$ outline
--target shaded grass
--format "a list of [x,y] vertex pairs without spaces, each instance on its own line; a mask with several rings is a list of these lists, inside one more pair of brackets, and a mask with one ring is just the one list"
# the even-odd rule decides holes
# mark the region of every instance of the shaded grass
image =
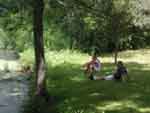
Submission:
[[[33,96],[33,91],[31,91],[30,99],[28,103],[28,113],[150,113],[150,87],[149,83],[150,77],[149,63],[145,63],[145,64],[137,62],[126,62],[125,64],[127,67],[129,72],[130,80],[126,82],[108,81],[104,81],[100,80],[92,81],[88,79],[83,73],[83,72],[80,68],[82,63],[87,59],[87,55],[83,56],[80,56],[76,53],[70,55],[65,53],[66,54],[61,54],[56,58],[52,55],[46,60],[48,61],[47,68],[47,88],[50,94],[53,98],[55,102],[52,105],[48,103],[41,99],[37,98]],[[98,76],[101,76],[109,74],[115,69],[114,65],[108,61],[102,64],[102,69]],[[54,59],[51,62],[50,59]]]
[[[59,66],[49,69],[48,75],[48,87],[49,91],[51,94],[56,96],[58,102],[57,103],[57,110],[62,113],[78,113],[78,111],[80,111],[79,113],[99,113],[103,112],[114,113],[145,113],[150,112],[150,106],[149,108],[150,102],[148,101],[150,98],[149,94],[150,92],[150,88],[149,83],[150,77],[149,75],[150,71],[143,71],[142,68],[143,66],[139,64],[133,63],[128,63],[127,65],[130,70],[130,74],[131,80],[127,82],[105,81],[91,81],[86,78],[83,74],[84,73],[80,70],[80,65],[67,64]],[[107,71],[112,71],[112,68],[115,68],[110,64],[106,63],[102,66],[107,67],[109,68],[104,70],[100,73],[100,75],[105,73]],[[74,68],[69,68],[72,67]]]

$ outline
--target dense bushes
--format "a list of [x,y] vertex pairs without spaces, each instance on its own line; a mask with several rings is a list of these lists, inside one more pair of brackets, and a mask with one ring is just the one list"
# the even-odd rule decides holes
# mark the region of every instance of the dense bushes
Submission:
[[[86,1],[80,0],[82,1],[69,1],[65,0],[61,2],[56,0],[50,0],[52,1],[47,0],[45,5],[44,22],[44,38],[45,48],[51,50],[72,49],[76,49],[81,50],[85,52],[90,52],[93,48],[97,48],[98,52],[110,52],[114,51],[117,42],[119,45],[119,50],[132,49],[136,49],[144,47],[150,45],[150,38],[149,40],[150,35],[149,31],[143,27],[137,25],[133,22],[136,18],[133,14],[134,8],[130,4],[128,0],[121,0],[125,2],[113,0],[101,0],[93,2],[88,0]],[[14,5],[10,1],[6,0],[7,11],[3,12],[0,12],[1,15],[3,15],[0,19],[0,48],[7,49],[15,49],[18,51],[23,51],[26,49],[33,47],[33,41],[32,18],[32,13],[31,0],[29,0],[24,5],[23,1],[19,2],[14,0]],[[0,3],[4,6],[5,1],[1,2]],[[22,5],[24,7],[18,7]],[[11,8],[11,4],[13,5]]]

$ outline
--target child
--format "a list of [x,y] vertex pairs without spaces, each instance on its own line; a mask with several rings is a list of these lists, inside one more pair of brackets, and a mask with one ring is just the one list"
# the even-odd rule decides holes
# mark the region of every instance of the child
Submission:
[[96,52],[92,57],[91,61],[90,61],[83,65],[84,69],[85,69],[85,73],[88,74],[89,79],[93,80],[94,78],[93,74],[98,71],[100,71],[100,67],[101,67],[100,61],[97,57]]
[[96,79],[105,80],[122,80],[126,75],[127,79],[128,77],[129,79],[128,74],[126,67],[124,66],[122,61],[118,61],[117,66],[117,68],[115,72],[111,75],[105,76],[107,77],[98,78]]

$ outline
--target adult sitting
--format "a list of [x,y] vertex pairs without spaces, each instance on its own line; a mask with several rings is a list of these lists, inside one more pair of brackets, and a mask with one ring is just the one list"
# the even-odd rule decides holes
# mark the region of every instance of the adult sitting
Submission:
[[118,61],[117,66],[117,68],[115,72],[111,75],[110,75],[103,77],[95,77],[95,80],[122,80],[126,77],[128,80],[129,78],[127,70],[122,61]]

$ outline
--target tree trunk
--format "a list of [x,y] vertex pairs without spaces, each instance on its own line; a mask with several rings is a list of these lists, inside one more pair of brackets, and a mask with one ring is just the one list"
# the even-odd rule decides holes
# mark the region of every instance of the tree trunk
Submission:
[[117,64],[118,56],[118,48],[119,46],[117,41],[115,44],[115,48],[114,59],[114,63]]
[[44,5],[44,1],[42,0],[34,0],[34,11],[33,24],[34,36],[34,40],[35,56],[35,65],[36,81],[36,94],[41,96],[45,95],[47,91],[46,90],[45,69],[45,62],[44,51],[43,34],[43,15]]

